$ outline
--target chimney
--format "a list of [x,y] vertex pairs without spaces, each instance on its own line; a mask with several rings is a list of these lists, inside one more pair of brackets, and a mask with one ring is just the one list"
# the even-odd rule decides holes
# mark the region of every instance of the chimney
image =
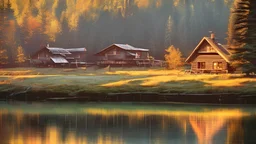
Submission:
[[214,32],[210,31],[210,38],[213,40],[215,40],[215,36]]

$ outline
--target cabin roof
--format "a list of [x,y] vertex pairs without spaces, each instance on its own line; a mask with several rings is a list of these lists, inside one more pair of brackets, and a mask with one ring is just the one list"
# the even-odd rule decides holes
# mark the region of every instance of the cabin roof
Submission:
[[121,48],[125,50],[132,51],[143,51],[148,52],[149,50],[150,49],[137,48],[127,44],[113,44],[116,46]]
[[45,47],[53,54],[61,54],[62,55],[71,54],[69,51],[62,48],[50,47]]
[[71,53],[74,52],[86,52],[88,50],[85,48],[67,48],[69,49],[64,49]]
[[33,54],[31,55],[34,56],[35,56],[43,50],[47,49],[48,51],[49,49],[49,52],[55,55],[59,55],[64,56],[69,55],[73,53],[80,52],[85,52],[87,51],[86,48],[69,48],[65,49],[65,48],[54,47],[50,47],[44,46],[44,47],[37,51]]
[[119,48],[124,50],[127,51],[136,51],[149,52],[149,49],[139,48],[137,48],[127,44],[113,44],[111,45],[106,48],[102,50],[95,54],[97,55],[104,52],[113,46],[119,47]]
[[199,43],[193,51],[186,60],[186,62],[190,62],[192,61],[192,57],[198,52],[198,50],[203,42],[206,41],[213,47],[216,51],[226,62],[230,62],[230,55],[231,55],[229,51],[228,52],[227,47],[219,43],[218,43],[214,40],[208,37],[204,37]]
[[53,56],[51,57],[50,57],[52,61],[56,64],[65,64],[69,62],[63,57],[61,56]]

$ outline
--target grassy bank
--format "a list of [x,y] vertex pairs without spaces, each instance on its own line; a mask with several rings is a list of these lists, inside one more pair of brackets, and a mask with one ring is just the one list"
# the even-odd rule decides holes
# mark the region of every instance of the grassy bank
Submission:
[[246,78],[242,75],[236,74],[222,74],[218,75],[212,74],[192,75],[186,74],[182,71],[175,70],[147,69],[142,68],[132,69],[112,68],[110,72],[106,69],[89,68],[89,69],[84,68],[74,69],[46,68],[16,68],[12,69],[0,69],[0,93],[9,94],[19,92],[29,87],[29,92],[52,93],[57,93],[64,94],[68,96],[79,96],[86,93],[95,94],[125,93],[129,92],[136,93],[146,93],[185,94],[221,94],[219,93],[241,94],[245,95],[250,94],[252,95],[256,93],[256,78]]

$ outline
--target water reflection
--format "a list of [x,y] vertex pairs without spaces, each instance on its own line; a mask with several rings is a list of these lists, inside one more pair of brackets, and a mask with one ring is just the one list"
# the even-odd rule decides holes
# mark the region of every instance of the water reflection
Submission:
[[0,119],[0,143],[3,144],[63,144],[85,144],[89,143],[106,144],[139,143],[195,143],[204,144],[219,143],[236,144],[249,143],[255,141],[255,137],[249,137],[250,133],[256,131],[252,128],[256,126],[255,108],[231,108],[227,107],[223,108],[216,106],[212,107],[204,106],[166,105],[155,105],[125,104],[121,105],[113,104],[64,104],[60,105],[54,104],[18,104],[20,105],[1,104]]

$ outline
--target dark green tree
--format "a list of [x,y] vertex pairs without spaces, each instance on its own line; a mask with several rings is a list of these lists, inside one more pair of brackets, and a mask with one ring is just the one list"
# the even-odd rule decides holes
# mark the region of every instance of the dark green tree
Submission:
[[251,73],[255,73],[256,71],[256,48],[250,45],[246,45],[241,48],[235,50],[235,52],[232,56],[233,61],[232,64],[233,66],[237,68],[241,68],[242,71],[248,75]]
[[241,68],[242,71],[248,75],[253,72],[256,72],[256,18],[256,4],[254,0],[235,0],[232,9],[231,7],[231,12],[229,21],[228,34],[228,43],[230,50],[232,54],[232,65],[236,68]]

